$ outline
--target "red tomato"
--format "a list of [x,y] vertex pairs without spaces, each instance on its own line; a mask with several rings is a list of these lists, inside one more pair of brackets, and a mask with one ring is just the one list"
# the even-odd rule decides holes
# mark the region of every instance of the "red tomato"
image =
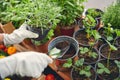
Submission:
[[7,53],[7,48],[5,48],[4,51],[5,52]]
[[0,44],[0,50],[3,50],[7,47],[2,44]]
[[48,74],[47,76],[46,74],[45,80],[55,80],[55,78],[53,74]]

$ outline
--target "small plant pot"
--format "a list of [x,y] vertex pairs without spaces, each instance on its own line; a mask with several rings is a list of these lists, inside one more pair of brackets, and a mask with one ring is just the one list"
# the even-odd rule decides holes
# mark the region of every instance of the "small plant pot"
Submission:
[[120,47],[120,37],[117,37],[115,40],[115,45],[119,47]]
[[[99,74],[96,72],[97,74],[97,76],[96,80],[115,80],[118,76],[119,78],[119,69],[114,61],[115,60],[109,60],[109,64],[107,59],[101,59],[95,66],[96,71],[98,71],[96,70],[101,68],[98,67],[98,63],[102,63],[110,72],[110,74],[104,72],[101,74]],[[109,65],[109,66],[108,67],[108,65]]]
[[[90,73],[91,71],[91,76],[89,77],[84,76],[86,75],[81,75],[79,74],[79,70],[75,70],[75,68],[72,68],[71,71],[71,80],[95,80],[96,76],[95,70],[91,65]],[[83,67],[86,66],[85,64]]]
[[[91,64],[92,65],[96,63],[98,60],[99,62],[100,56],[98,50],[94,48],[92,48],[92,52],[91,51],[89,55],[89,52],[84,53],[86,54],[81,54],[79,50],[78,57],[80,58],[84,58],[85,59],[84,64],[89,64],[90,65]],[[97,54],[96,58],[93,58],[92,53],[93,52],[95,52],[96,56]]]
[[[79,45],[77,41],[73,38],[68,36],[59,36],[50,41],[49,45],[48,46],[48,52],[50,52],[50,50],[52,50],[55,46],[56,48],[56,44],[60,44],[59,43],[61,44],[59,46],[57,45],[57,47],[64,47],[66,44],[64,44],[60,43],[65,41],[66,41],[70,43],[70,46],[66,53],[60,58],[55,58],[55,65],[58,69],[60,71],[65,71],[70,69],[68,68],[64,68],[63,65],[67,60],[68,58],[72,58],[73,59],[78,53],[79,49]],[[49,55],[49,53],[47,54]]]
[[100,55],[104,58],[109,59],[119,59],[120,57],[120,47],[117,47],[117,50],[114,50],[110,51],[110,46],[108,44],[104,44],[100,47],[99,51]]
[[[85,32],[85,28],[81,29],[77,30],[79,31],[74,32],[73,37],[78,41],[79,45],[84,46],[90,46],[89,43],[90,42],[88,38],[87,37],[87,33]],[[92,42],[95,44],[98,42],[93,38],[95,37],[91,37]]]
[[[64,55],[64,56],[60,58],[56,58],[62,60],[67,60],[69,58],[74,58],[78,53],[79,49],[79,45],[77,41],[73,38],[68,36],[59,36],[50,41],[50,43],[48,45],[48,52],[51,52],[49,51],[56,47],[56,44],[60,44],[58,43],[66,41],[69,42],[71,44],[68,50]],[[60,47],[64,47],[65,44],[61,44],[61,45],[58,46]]]

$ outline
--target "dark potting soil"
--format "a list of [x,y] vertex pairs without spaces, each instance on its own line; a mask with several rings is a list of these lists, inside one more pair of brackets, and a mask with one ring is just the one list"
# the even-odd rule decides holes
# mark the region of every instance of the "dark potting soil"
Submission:
[[118,46],[120,46],[120,37],[115,40],[117,40],[115,44]]
[[119,46],[118,50],[114,50],[110,51],[110,49],[109,45],[106,45],[102,46],[102,47],[100,51],[100,55],[101,53],[102,57],[108,58],[108,53],[110,53],[110,59],[116,59],[120,58],[120,48]]
[[80,75],[78,70],[73,69],[72,73],[72,77],[73,79],[71,80],[95,80],[96,74],[95,76],[95,72],[93,68],[92,67],[90,71],[91,73],[92,74],[90,78],[89,78],[84,75]]
[[75,47],[71,42],[71,44],[70,46],[69,44],[67,41],[64,41],[56,44],[56,48],[57,48],[61,49],[66,47],[67,46],[69,45],[70,47],[69,48],[67,52],[66,52],[62,58],[59,59],[66,59],[71,57],[75,55],[76,53]]
[[84,31],[80,31],[82,32],[78,32],[80,33],[76,35],[75,38],[79,43],[81,45],[89,45],[89,42],[95,42],[94,38],[92,37],[91,36],[88,40],[87,35],[88,34]]

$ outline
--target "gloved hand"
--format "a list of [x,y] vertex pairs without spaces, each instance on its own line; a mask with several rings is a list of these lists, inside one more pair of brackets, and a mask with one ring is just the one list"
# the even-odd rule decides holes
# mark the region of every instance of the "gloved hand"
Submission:
[[45,68],[46,68],[49,63],[52,63],[53,60],[48,56],[47,55],[43,53],[35,52],[29,51],[31,52],[20,52],[12,55],[5,58],[0,59],[0,74],[3,79],[6,77],[14,74],[19,75],[22,77],[27,76],[25,77],[30,77],[37,78],[41,76],[41,74]]
[[25,24],[22,24],[20,28],[15,30],[10,34],[3,34],[4,38],[3,39],[4,45],[10,44],[14,44],[22,42],[25,38],[37,38],[38,36],[38,34],[32,32],[27,30],[26,27],[29,25]]

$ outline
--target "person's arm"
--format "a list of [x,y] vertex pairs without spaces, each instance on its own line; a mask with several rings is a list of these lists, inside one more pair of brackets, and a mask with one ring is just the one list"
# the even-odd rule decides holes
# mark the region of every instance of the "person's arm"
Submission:
[[3,44],[4,42],[4,45],[16,44],[21,42],[26,38],[37,38],[38,36],[38,34],[32,32],[26,29],[26,27],[29,25],[25,24],[22,24],[19,29],[14,30],[11,34],[4,33],[0,34],[0,44]]

